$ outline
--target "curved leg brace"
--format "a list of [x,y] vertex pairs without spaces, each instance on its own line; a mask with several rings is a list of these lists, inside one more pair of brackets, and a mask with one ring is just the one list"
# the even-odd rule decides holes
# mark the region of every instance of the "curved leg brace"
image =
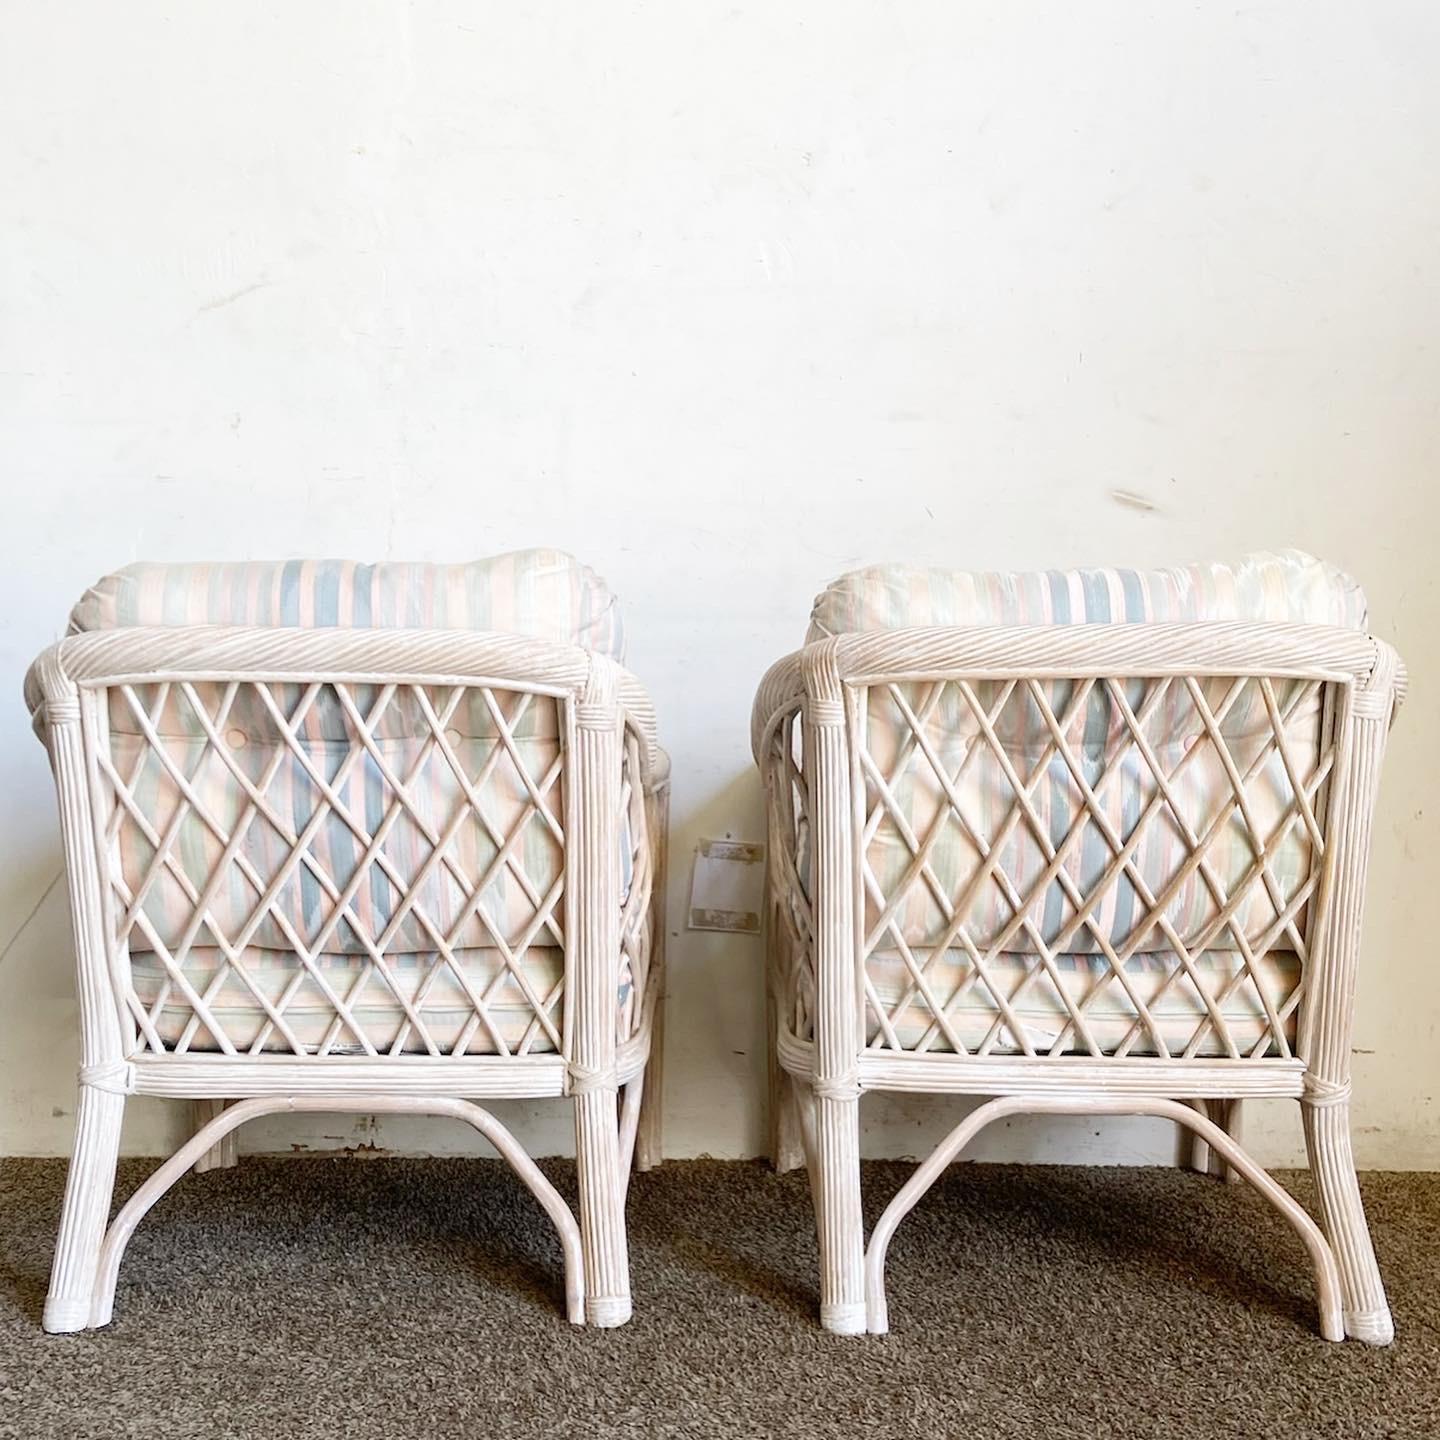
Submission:
[[959,1152],[988,1124],[1005,1116],[1020,1113],[1103,1115],[1150,1115],[1171,1120],[1190,1129],[1274,1205],[1294,1227],[1308,1251],[1314,1268],[1322,1337],[1340,1341],[1345,1335],[1340,1306],[1340,1274],[1332,1248],[1310,1215],[1221,1128],[1186,1103],[1162,1098],[1085,1096],[1006,1096],[987,1102],[968,1115],[918,1168],[890,1203],[873,1231],[865,1259],[867,1318],[870,1333],[884,1333],[889,1329],[883,1269],[889,1242],[899,1224]]
[[487,1111],[472,1102],[456,1098],[383,1095],[358,1095],[342,1097],[290,1096],[256,1098],[231,1103],[187,1141],[134,1192],[110,1226],[101,1248],[89,1308],[88,1327],[110,1323],[120,1260],[137,1225],[159,1199],[203,1155],[246,1121],[279,1112],[423,1113],[449,1116],[468,1122],[493,1145],[537,1199],[559,1233],[564,1259],[567,1318],[574,1324],[584,1324],[583,1273],[579,1226],[564,1200],[507,1129]]

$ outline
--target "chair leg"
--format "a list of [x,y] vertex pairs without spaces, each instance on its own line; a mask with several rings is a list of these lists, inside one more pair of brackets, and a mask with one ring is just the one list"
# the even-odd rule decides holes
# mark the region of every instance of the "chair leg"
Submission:
[[784,1174],[807,1163],[800,1128],[796,1082],[779,1062],[776,1039],[777,1017],[773,994],[767,995],[768,1149],[774,1171]]
[[777,1043],[778,1014],[773,991],[767,987],[767,1057],[768,1103],[767,1119],[769,1155],[775,1172],[784,1174],[806,1163],[801,1133],[795,1079],[780,1065]]
[[770,1077],[770,1110],[769,1149],[773,1168],[777,1173],[784,1174],[803,1166],[806,1162],[799,1111],[800,1099],[797,1088],[798,1082],[780,1067],[775,1064]]
[[839,1098],[816,1095],[816,1174],[812,1186],[816,1201],[820,1261],[821,1325],[832,1333],[859,1334],[866,1331],[864,1288],[864,1241],[859,1158],[859,1098]]
[[[1210,1148],[1196,1132],[1185,1126],[1177,1126],[1177,1167],[1201,1173],[1208,1173],[1210,1164]],[[1214,1119],[1208,1099],[1195,1098],[1184,1102],[1206,1119]]]
[[639,1171],[649,1171],[663,1162],[664,1001],[663,993],[657,1000],[653,1016],[649,1055],[645,1068],[635,1149],[635,1168]]
[[108,1306],[97,1306],[95,1291],[99,1257],[108,1221],[114,1185],[125,1099],[121,1094],[81,1084],[79,1095],[76,1133],[67,1179],[49,1290],[43,1310],[43,1328],[52,1334],[82,1331],[97,1323],[96,1313],[108,1313]]
[[621,1170],[617,1098],[614,1088],[595,1088],[575,1095],[576,1143],[580,1222],[584,1262],[586,1323],[602,1327],[616,1327],[629,1321],[632,1311],[624,1210],[625,1178]]
[[[199,1158],[194,1167],[196,1173],[201,1173],[214,1169],[232,1168],[238,1163],[237,1132],[232,1130]],[[193,1131],[197,1132],[212,1119],[223,1111],[229,1102],[222,1099],[199,1099],[191,1102]]]
[[647,980],[654,992],[654,1007],[651,1019],[651,1037],[641,1096],[640,1114],[634,1155],[636,1170],[647,1171],[663,1163],[664,1048],[666,997],[667,890],[670,792],[667,783],[652,795],[650,813],[654,829],[654,860],[649,921],[651,941],[650,970]]
[[[1242,1103],[1239,1099],[1215,1099],[1210,1102],[1210,1118],[1232,1139],[1238,1143],[1242,1142]],[[1229,1184],[1243,1184],[1243,1177],[1216,1152],[1205,1146],[1208,1155],[1207,1170],[1210,1175]]]
[[1325,1230],[1339,1265],[1343,1296],[1346,1335],[1373,1345],[1387,1345],[1394,1337],[1393,1323],[1364,1213],[1352,1152],[1348,1102],[1301,1102],[1310,1167],[1318,1189]]
[[[1184,1127],[1180,1127],[1180,1133],[1177,1139],[1177,1165],[1205,1174],[1232,1184],[1242,1183],[1242,1177],[1198,1135]],[[1239,1143],[1241,1136],[1241,1101],[1228,1098],[1198,1098],[1184,1102]]]

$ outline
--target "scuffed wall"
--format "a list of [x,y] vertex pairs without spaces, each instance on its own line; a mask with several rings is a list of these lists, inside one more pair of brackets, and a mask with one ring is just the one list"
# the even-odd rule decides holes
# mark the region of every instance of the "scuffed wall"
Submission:
[[[11,8],[0,58],[0,465],[5,563],[0,568],[0,1153],[63,1153],[70,1144],[76,1042],[67,921],[49,776],[21,705],[20,676],[87,581],[128,559],[316,554],[456,559],[537,542],[572,548],[602,570],[626,601],[633,667],[651,684],[675,767],[669,1134],[673,1154],[753,1155],[762,1143],[763,1009],[755,940],[681,929],[690,856],[699,837],[764,838],[746,724],[755,681],[802,634],[810,596],[835,571],[885,557],[973,566],[1166,562],[1296,543],[1348,565],[1368,584],[1377,631],[1402,647],[1415,676],[1380,816],[1356,1047],[1358,1154],[1367,1166],[1440,1166],[1440,1001],[1430,917],[1440,818],[1435,712],[1440,349],[1437,15],[1423,0],[1222,6],[911,3],[477,4],[351,0],[264,6],[79,3]],[[1165,1128],[1139,1122],[1018,1124],[985,1137],[988,1158],[1166,1159]],[[293,1117],[248,1132],[250,1147],[466,1148],[470,1137],[443,1123]],[[951,1104],[881,1099],[868,1108],[871,1153],[915,1153],[957,1113]],[[1299,1155],[1294,1107],[1265,1106],[1249,1122],[1262,1159]],[[541,1150],[569,1146],[569,1116],[557,1105],[506,1111]],[[176,1137],[171,1109],[135,1104],[126,1148],[158,1152]]]

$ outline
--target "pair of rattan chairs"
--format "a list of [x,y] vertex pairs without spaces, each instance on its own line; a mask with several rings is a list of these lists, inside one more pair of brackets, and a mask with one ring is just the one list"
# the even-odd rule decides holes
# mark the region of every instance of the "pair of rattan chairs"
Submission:
[[[1291,551],[1227,566],[1006,576],[880,567],[841,578],[816,601],[809,644],[770,669],[756,699],[752,740],[768,795],[772,1112],[777,1165],[808,1164],[819,1229],[821,1322],[833,1332],[885,1331],[884,1258],[897,1224],[982,1126],[1015,1112],[1160,1115],[1196,1137],[1195,1163],[1249,1179],[1296,1227],[1314,1265],[1323,1335],[1386,1343],[1392,1327],[1356,1185],[1349,1135],[1349,1041],[1371,819],[1386,734],[1404,686],[1395,652],[1368,634],[1359,588],[1328,566]],[[659,1162],[667,770],[646,692],[624,668],[618,608],[595,574],[559,552],[535,551],[455,567],[310,563],[129,567],[86,592],[64,638],[31,667],[26,693],[57,780],[78,966],[82,1051],[77,1129],[44,1325],[65,1332],[108,1323],[123,1249],[145,1211],[188,1169],[235,1163],[235,1127],[275,1111],[425,1112],[468,1121],[506,1158],[557,1226],[571,1322],[618,1326],[631,1314],[624,1207],[630,1170]],[[860,1193],[859,1098],[874,1089],[985,1096],[894,1197],[865,1243]],[[1241,1099],[1298,1098],[1323,1212],[1317,1224],[1237,1141]],[[122,1113],[137,1093],[192,1101],[195,1133],[110,1217]],[[578,1216],[481,1100],[569,1096],[576,1125]]]

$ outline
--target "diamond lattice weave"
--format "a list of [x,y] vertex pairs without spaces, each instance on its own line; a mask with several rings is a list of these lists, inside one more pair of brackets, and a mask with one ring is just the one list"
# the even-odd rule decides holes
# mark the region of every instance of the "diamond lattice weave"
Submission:
[[[393,928],[386,947],[391,952],[435,949],[427,921],[465,947],[488,945],[497,927],[511,944],[524,933],[563,869],[559,720],[552,698],[460,689],[447,694],[399,687],[380,706],[377,687],[234,686],[176,684],[151,722],[157,686],[111,692],[110,755],[156,831],[175,825],[175,865],[156,871],[146,896],[146,917],[166,945],[176,945],[193,910],[192,893],[204,884],[263,784],[264,803],[239,833],[238,858],[206,900],[212,917],[232,940],[240,937],[257,899],[245,866],[266,881],[285,873],[274,908],[260,913],[245,944],[288,949],[290,927],[320,941],[317,950],[364,953],[357,922],[372,939]],[[121,864],[132,892],[151,871],[156,847],[131,811],[119,831]],[[318,868],[344,887],[355,878],[371,837],[390,812],[383,836],[383,859],[369,866],[328,932],[321,923],[330,908]],[[493,871],[475,914],[461,921],[471,889],[465,878]],[[310,862],[285,868],[296,835],[308,829]],[[443,864],[425,871],[437,836],[449,829]],[[401,909],[402,895],[419,877],[419,913]],[[500,841],[509,838],[516,861],[494,868]],[[453,823],[467,807],[467,782],[479,802],[467,822]],[[403,781],[407,803],[394,808],[392,779]],[[182,775],[197,801],[188,805]]]
[[[1216,925],[1218,894],[1240,897],[1233,924],[1254,940],[1266,934],[1311,871],[1311,838],[1304,824],[1286,823],[1294,793],[1287,758],[1300,784],[1308,784],[1317,764],[1321,715],[1320,687],[1282,683],[1271,695],[1284,719],[1286,754],[1274,744],[1266,690],[1258,683],[1172,680],[1046,684],[955,683],[871,688],[861,760],[866,780],[867,941],[898,925],[907,943],[929,947],[945,941],[957,906],[963,907],[967,933],[978,946],[1033,953],[1038,946],[1094,952],[1103,939],[1138,951],[1166,945],[1157,921],[1141,926],[1149,911],[1143,894],[1167,895],[1163,917],[1189,944],[1207,936],[1200,948],[1236,948],[1234,927]],[[1246,884],[1261,845],[1269,844],[1267,884]],[[1190,837],[1209,837],[1205,867],[1192,866]],[[1095,893],[1096,903],[1078,923],[1074,895]],[[1119,839],[1130,861],[1107,883]],[[1015,900],[1033,895],[1023,924],[1016,920]],[[1243,805],[1236,805],[1231,770],[1243,778]]]
[[[290,1034],[306,1054],[318,1052],[335,1024],[335,1008],[291,951],[246,949],[238,966],[231,967],[219,949],[194,948],[185,959],[184,971],[239,1052],[249,1050],[268,1023],[266,1011],[255,1001],[256,988],[274,1005],[288,991],[285,1034],[271,1026],[261,1049],[291,1053]],[[414,952],[389,956],[386,983],[357,984],[369,961],[365,956],[328,953],[315,957],[331,991],[345,995],[351,1013],[381,1051],[423,1055],[427,1048],[415,1026],[406,1027],[406,1011],[394,988],[413,1006],[423,990],[424,1028],[441,1053],[452,1053],[473,1012],[467,989],[436,953]],[[485,994],[488,1017],[512,1053],[542,1054],[557,1050],[550,1028],[538,1024],[533,1007],[495,949],[473,948],[453,952],[470,988]],[[171,982],[165,965],[154,952],[138,951],[131,954],[130,975],[136,998],[151,1017],[160,1039],[171,1049],[179,1043],[193,1017],[192,1007]],[[531,945],[520,962],[533,993],[556,999],[550,1014],[558,1029],[565,956],[559,948]],[[363,1053],[351,1035],[342,1035],[330,1042],[329,1054]],[[498,1048],[488,1034],[476,1034],[468,1042],[469,1053],[494,1053]],[[196,1033],[189,1049],[214,1048],[205,1034]]]
[[[880,1049],[998,1054],[1181,1055],[1290,1055],[1301,996],[1308,910],[1322,874],[1321,793],[1335,762],[1322,684],[1308,681],[1115,677],[1070,681],[934,682],[857,689],[853,699],[866,810],[861,842],[863,1002],[866,1043]],[[811,840],[797,727],[776,736],[777,802],[778,864],[795,876],[780,917],[787,1020],[801,1039],[813,1034],[814,977],[809,915],[795,894],[811,895]]]
[[[554,698],[478,686],[230,683],[116,685],[108,696],[109,744],[96,755],[110,847],[111,918],[116,954],[128,954],[135,969],[127,996],[140,1043],[152,1049],[287,1050],[296,1053],[522,1053],[561,1049],[563,986],[563,761],[559,704]],[[617,1025],[628,1034],[637,967],[626,958]],[[621,851],[633,873],[629,841]]]

